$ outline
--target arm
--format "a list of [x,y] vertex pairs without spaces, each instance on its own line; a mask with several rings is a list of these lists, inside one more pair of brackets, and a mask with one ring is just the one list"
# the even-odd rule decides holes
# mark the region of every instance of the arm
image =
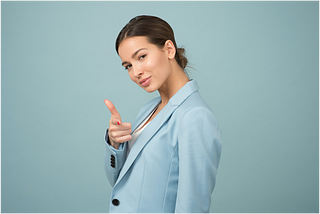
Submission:
[[114,186],[118,177],[120,171],[126,159],[127,147],[127,142],[120,144],[119,148],[117,149],[110,145],[109,141],[108,132],[108,128],[105,136],[106,144],[105,163],[105,172],[110,183],[112,187]]
[[105,167],[105,171],[111,186],[114,186],[118,177],[120,171],[126,159],[127,145],[127,141],[131,139],[131,123],[122,123],[120,114],[116,109],[112,102],[106,99],[105,98],[105,103],[111,113],[111,117],[109,123],[109,127],[107,130],[105,138],[106,142]]
[[175,212],[181,212],[185,213],[194,212],[198,213],[209,212],[211,201],[211,194],[214,188],[216,179],[216,175],[220,158],[222,141],[221,140],[221,132],[211,111],[203,107],[199,107],[186,112],[182,119],[178,135],[179,157],[179,174],[178,189]]

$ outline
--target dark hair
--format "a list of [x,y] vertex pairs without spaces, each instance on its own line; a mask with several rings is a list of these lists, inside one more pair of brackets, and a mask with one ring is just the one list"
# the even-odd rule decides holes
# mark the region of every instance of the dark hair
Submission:
[[124,39],[136,36],[145,36],[151,44],[157,45],[159,48],[163,48],[164,45],[167,40],[171,40],[173,43],[176,50],[175,58],[180,67],[184,70],[187,65],[188,61],[185,55],[185,48],[178,48],[175,41],[173,29],[171,27],[167,22],[155,16],[141,15],[142,16],[137,16],[131,19],[123,28],[120,32],[116,40],[116,50],[119,55],[118,50],[120,44]]

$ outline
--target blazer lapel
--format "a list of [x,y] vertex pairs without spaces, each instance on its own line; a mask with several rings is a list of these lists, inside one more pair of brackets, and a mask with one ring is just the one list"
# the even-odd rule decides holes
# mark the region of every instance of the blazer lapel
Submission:
[[132,130],[133,130],[131,134],[131,136],[133,132],[137,129],[147,116],[149,116],[149,115],[152,111],[159,103],[161,101],[161,97],[157,97],[151,105],[147,107],[145,111],[140,114],[141,115],[137,117],[132,125]]
[[[143,148],[150,140],[153,136],[169,118],[177,107],[188,97],[194,92],[198,90],[198,87],[195,81],[190,81],[172,97],[165,107],[158,113],[143,131],[139,136],[134,143],[124,164],[120,172],[119,176],[115,185],[116,186],[128,170],[135,160]],[[150,113],[155,106],[159,103],[160,99],[157,99],[157,102],[155,102],[148,108],[138,117],[133,125],[133,130],[135,130],[141,123]]]

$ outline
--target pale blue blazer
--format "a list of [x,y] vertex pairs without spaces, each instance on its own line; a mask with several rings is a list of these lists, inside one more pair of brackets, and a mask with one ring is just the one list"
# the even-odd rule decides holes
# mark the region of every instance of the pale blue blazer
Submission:
[[[221,151],[221,131],[213,114],[198,92],[199,87],[195,81],[191,80],[174,95],[165,106],[146,127],[136,140],[127,158],[126,159],[127,142],[122,143],[118,151],[106,143],[105,171],[109,181],[113,188],[109,212],[119,213],[123,212],[127,213],[152,212],[160,213],[164,212],[168,213],[181,212],[185,213],[192,212],[209,212],[211,200],[211,195],[215,185],[217,172]],[[132,125],[132,130],[135,130],[161,100],[160,96],[150,101],[142,107],[135,121]],[[105,139],[108,143],[108,131]]]

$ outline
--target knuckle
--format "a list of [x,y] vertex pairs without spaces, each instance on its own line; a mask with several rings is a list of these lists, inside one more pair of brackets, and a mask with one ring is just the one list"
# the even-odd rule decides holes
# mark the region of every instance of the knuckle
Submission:
[[113,132],[110,132],[110,137],[114,138],[115,136]]

